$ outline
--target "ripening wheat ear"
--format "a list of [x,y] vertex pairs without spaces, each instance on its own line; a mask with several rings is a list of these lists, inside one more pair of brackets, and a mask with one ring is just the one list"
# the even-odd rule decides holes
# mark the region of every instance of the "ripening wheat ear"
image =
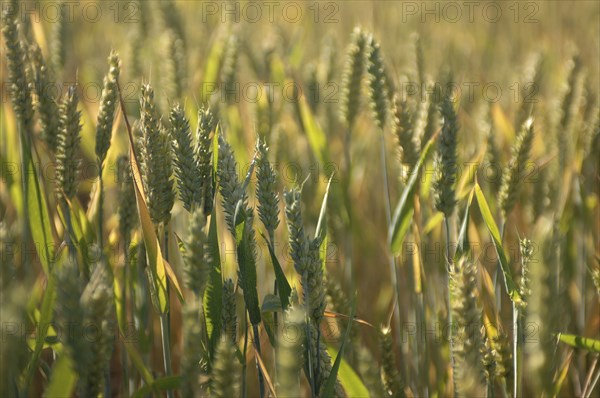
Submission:
[[524,178],[525,169],[525,165],[528,159],[533,139],[533,119],[530,118],[524,123],[513,147],[510,161],[502,176],[502,182],[498,198],[499,205],[504,221],[516,203],[521,187],[522,182]]
[[151,218],[155,225],[169,223],[175,195],[173,188],[170,141],[167,134],[161,126],[156,109],[154,99],[154,91],[150,85],[146,84],[141,87],[141,111],[140,121],[142,156],[144,160],[142,164],[142,179]]
[[202,210],[198,208],[192,213],[189,225],[189,231],[186,240],[186,250],[184,262],[185,281],[188,288],[193,291],[196,297],[203,297],[210,273],[211,267],[210,253],[208,245],[208,239],[205,232],[206,218]]
[[540,91],[540,86],[542,79],[542,73],[543,59],[540,54],[534,54],[527,66],[522,80],[523,86],[520,93],[522,101],[518,111],[515,125],[520,126],[530,117],[532,116],[533,111],[533,107],[536,101],[535,97]]
[[596,259],[596,263],[594,267],[590,268],[590,272],[594,286],[595,286],[598,297],[600,300],[600,260],[597,256]]
[[521,314],[524,317],[524,312],[527,306],[527,301],[531,294],[530,265],[533,259],[533,242],[526,238],[522,238],[519,243],[521,258],[521,280],[519,286],[519,292],[521,300],[518,304],[520,308]]
[[234,347],[229,339],[224,336],[222,336],[216,348],[214,364],[212,368],[210,389],[211,387],[211,397],[227,398],[239,396],[239,380],[241,373],[241,366],[235,354]]
[[342,76],[342,82],[340,112],[341,119],[346,123],[349,129],[353,127],[360,104],[360,96],[362,78],[366,67],[366,50],[367,36],[359,27],[355,27],[351,36],[350,43],[346,52],[346,59]]
[[40,117],[41,133],[41,137],[46,143],[51,153],[55,154],[58,146],[59,114],[58,106],[55,99],[52,95],[51,87],[53,80],[52,74],[43,57],[41,50],[36,44],[30,47],[30,53],[29,57],[32,62],[34,80],[33,84],[36,95],[36,109]]
[[274,241],[274,237],[275,231],[279,224],[279,197],[276,190],[276,185],[277,175],[268,159],[268,148],[265,142],[259,139],[257,143],[257,150],[258,154],[257,165],[257,190],[256,194],[258,201],[258,211],[260,219],[265,227],[271,243]]
[[492,386],[495,380],[502,380],[506,381],[512,372],[512,356],[509,339],[507,335],[499,331],[494,337],[490,338],[486,336],[481,351],[481,357],[484,375],[488,383]]
[[398,370],[398,367],[395,361],[391,329],[388,327],[383,327],[379,333],[379,343],[381,354],[381,378],[383,383],[386,397],[406,397],[404,390],[404,383]]
[[387,76],[379,43],[374,38],[372,34],[367,37],[367,68],[369,85],[370,105],[375,120],[380,130],[384,129],[389,109],[389,84],[387,80]]
[[444,214],[448,218],[452,215],[456,202],[454,186],[457,178],[457,135],[459,128],[455,111],[452,102],[447,96],[441,106],[441,112],[444,118],[444,122],[438,142],[438,146],[435,159],[435,175],[433,185],[435,204],[436,209]]
[[68,91],[61,105],[60,110],[58,145],[56,156],[56,169],[57,189],[60,197],[64,196],[69,199],[75,196],[78,184],[77,177],[80,161],[76,160],[76,155],[78,151],[81,138],[80,135],[81,130],[80,117],[80,111],[77,110],[78,98],[75,86],[71,86]]
[[223,335],[228,337],[231,341],[235,345],[237,338],[237,318],[235,286],[233,280],[229,278],[223,282],[222,308],[221,321],[222,331]]
[[479,396],[482,389],[482,381],[484,377],[482,362],[480,355],[483,345],[481,331],[482,322],[481,313],[478,304],[476,275],[478,266],[463,257],[458,260],[451,275],[450,284],[452,296],[451,302],[454,322],[458,327],[453,347],[455,364],[454,369],[457,390],[461,396]]
[[95,151],[100,167],[103,163],[110,146],[114,117],[118,101],[118,92],[117,83],[120,73],[120,61],[118,56],[113,50],[108,57],[109,67],[108,73],[105,77],[98,117],[98,121],[96,131],[96,142]]
[[201,204],[203,200],[202,191],[202,180],[201,171],[196,161],[189,123],[186,117],[183,108],[179,105],[175,105],[171,110],[169,117],[170,125],[170,136],[173,143],[174,166],[180,200],[181,200],[185,209],[190,212]]

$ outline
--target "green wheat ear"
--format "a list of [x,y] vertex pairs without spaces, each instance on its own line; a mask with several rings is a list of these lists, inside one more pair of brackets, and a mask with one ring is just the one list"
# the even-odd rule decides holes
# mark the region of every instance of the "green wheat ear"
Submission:
[[234,347],[229,339],[222,336],[217,346],[215,353],[215,358],[211,375],[211,397],[227,398],[239,396],[239,378],[241,374],[241,366],[235,354]]
[[303,352],[306,339],[305,332],[305,312],[297,305],[291,305],[285,313],[284,316],[283,326],[279,335],[277,351],[277,374],[278,378],[277,395],[283,397],[296,397],[300,388],[300,373],[304,364]]
[[2,30],[6,46],[6,54],[8,77],[10,93],[16,117],[20,127],[23,131],[24,136],[29,137],[32,133],[34,111],[32,105],[32,100],[28,88],[27,77],[26,54],[23,43],[20,42],[18,33],[19,29],[14,15],[10,12],[10,6],[3,11],[2,18],[3,27]]
[[202,209],[198,208],[192,213],[186,243],[186,249],[184,265],[185,279],[187,287],[195,293],[196,297],[203,297],[208,280],[211,268],[210,252],[208,245],[208,239],[205,232],[206,220]]
[[451,216],[454,210],[456,202],[454,187],[457,179],[457,173],[458,169],[457,160],[457,135],[459,128],[455,111],[452,102],[449,97],[446,97],[441,106],[441,112],[444,119],[444,123],[442,129],[438,142],[438,146],[435,158],[435,168],[436,172],[434,178],[433,187],[436,209],[441,212],[447,217]]
[[113,50],[108,57],[109,67],[108,73],[105,77],[98,117],[98,121],[96,131],[96,140],[95,153],[101,165],[104,161],[107,153],[110,146],[114,117],[118,102],[118,91],[117,84],[120,73],[120,61],[118,55]]
[[496,137],[497,133],[492,119],[491,110],[492,109],[490,104],[486,104],[486,108],[484,114],[479,118],[479,122],[482,131],[486,132],[486,158],[494,173],[493,175],[488,175],[486,179],[489,181],[488,186],[496,196],[499,191],[499,186],[498,182],[500,182],[502,177],[502,170],[499,166],[501,163],[501,158],[497,143],[496,142]]
[[357,26],[353,31],[351,36],[350,43],[346,52],[346,59],[342,76],[342,81],[340,111],[340,116],[343,122],[352,130],[360,105],[360,96],[362,78],[366,67],[366,51],[367,35]]
[[154,101],[154,91],[148,83],[141,87],[141,98],[140,103],[141,111],[140,122],[141,138],[140,142],[142,163],[142,179],[151,218],[155,225],[168,223],[170,219],[175,196],[173,188],[170,141],[159,120]]
[[85,324],[95,326],[98,330],[97,338],[92,343],[88,342],[90,354],[85,368],[85,378],[79,380],[80,396],[96,396],[100,393],[105,371],[107,371],[113,348],[114,312],[113,302],[114,298],[112,280],[109,270],[104,261],[100,261],[96,266],[88,283],[82,294],[80,301],[85,313]]
[[295,270],[301,276],[304,304],[308,306],[308,312],[311,319],[318,323],[323,316],[326,304],[325,299],[325,284],[323,274],[323,270],[319,256],[319,241],[316,239],[311,241],[305,233],[303,223],[301,208],[300,196],[301,192],[297,188],[290,191],[286,191],[284,194],[291,257],[294,263]]
[[200,310],[198,304],[194,301],[184,307],[183,316],[183,331],[184,349],[182,357],[181,370],[181,393],[183,397],[192,397],[200,391],[201,387],[201,383],[200,379],[202,371],[201,362],[203,358],[202,351],[202,324],[199,318]]
[[312,112],[317,114],[317,108],[320,102],[319,85],[317,69],[316,65],[313,63],[309,63],[306,67],[304,74],[304,90],[306,90],[306,94],[305,97]]
[[[332,368],[332,362],[323,338],[319,335],[316,323],[312,322],[308,326],[310,329],[310,341],[309,341],[311,353],[311,357],[313,361],[319,360],[318,364],[313,365],[314,369],[319,369],[319,374],[316,375],[316,385],[317,391],[321,390],[331,374]],[[333,393],[333,397],[337,398],[341,398],[345,397],[344,391],[337,377]]]
[[528,300],[526,319],[527,324],[536,326],[536,338],[524,345],[526,362],[525,367],[529,373],[532,390],[539,396],[551,396],[552,384],[547,382],[555,375],[555,362],[557,338],[555,334],[565,327],[559,324],[559,315],[563,320],[568,313],[563,311],[559,298],[561,294],[560,287],[556,284],[559,270],[560,250],[558,225],[553,225],[551,221],[544,217],[538,222],[539,232],[535,235],[539,237],[541,255],[530,263],[530,269],[532,293]]
[[236,237],[235,212],[239,202],[241,202],[240,210],[244,211],[247,207],[248,196],[239,180],[237,171],[238,165],[235,159],[233,151],[229,143],[221,135],[218,137],[219,141],[218,173],[220,193],[222,198],[222,203],[227,226],[232,235]]
[[379,343],[381,354],[381,377],[385,392],[385,395],[389,397],[406,397],[404,390],[404,383],[398,370],[398,367],[395,360],[394,353],[391,328],[385,327],[379,331]]
[[269,162],[268,155],[268,148],[265,141],[257,140],[258,161],[257,162],[257,189],[256,194],[258,201],[258,211],[260,219],[264,226],[271,242],[274,240],[275,231],[279,224],[279,197],[276,190],[277,173]]
[[169,117],[170,125],[169,131],[172,142],[173,155],[175,174],[179,192],[179,197],[182,202],[185,209],[189,212],[201,204],[203,200],[202,191],[202,176],[195,157],[194,148],[189,123],[186,117],[183,108],[179,105],[175,105],[171,110]]
[[415,133],[413,116],[406,101],[402,101],[398,95],[395,95],[393,99],[392,118],[393,132],[397,139],[400,150],[400,156],[401,162],[411,168],[417,163],[419,155],[417,146],[415,140]]
[[499,207],[500,207],[504,220],[514,207],[516,203],[526,171],[525,165],[529,157],[529,153],[532,145],[533,137],[533,119],[530,118],[524,123],[512,149],[512,153],[510,161],[506,169],[503,173],[501,186],[498,198]]
[[484,375],[483,363],[480,357],[481,351],[484,347],[482,340],[481,328],[482,324],[481,312],[478,305],[477,288],[477,265],[464,258],[460,258],[455,264],[455,270],[451,273],[450,286],[452,297],[451,302],[454,324],[458,326],[453,347],[454,351],[454,368],[457,388],[460,394],[466,396],[478,396],[481,392]]
[[67,330],[70,324],[73,329],[70,333],[63,333],[60,338],[62,343],[67,350],[74,364],[74,368],[77,369],[81,380],[85,382],[85,370],[91,356],[90,344],[83,337],[82,329],[85,318],[85,310],[81,305],[80,298],[83,292],[83,285],[78,268],[78,264],[69,256],[65,263],[55,271],[56,284],[57,288],[56,294],[55,317],[56,320],[63,330]]
[[138,220],[135,194],[129,159],[127,155],[120,155],[117,161],[118,202],[118,222],[120,235],[127,246],[131,239],[132,232],[136,226]]
[[66,53],[65,44],[67,36],[67,15],[65,15],[65,2],[61,0],[58,4],[59,10],[58,18],[54,21],[52,25],[51,40],[50,45],[52,62],[54,70],[58,75],[61,75],[65,64]]
[[64,196],[69,199],[75,196],[78,186],[77,177],[80,161],[76,157],[81,139],[80,134],[81,130],[80,117],[80,111],[77,110],[78,98],[75,86],[71,86],[68,91],[60,107],[58,146],[56,156],[56,166],[57,188],[60,197]]
[[232,279],[228,278],[223,282],[222,311],[221,318],[222,332],[224,336],[228,336],[232,343],[235,344],[237,339],[237,316],[236,301],[235,286]]
[[369,85],[370,105],[373,115],[378,127],[382,130],[384,129],[389,109],[389,84],[379,43],[374,39],[373,35],[369,35],[367,39],[367,60],[368,58],[367,68]]
[[163,33],[163,61],[161,64],[163,68],[163,86],[166,90],[168,98],[181,98],[183,94],[183,89],[185,86],[186,60],[183,39],[178,36],[173,30],[169,29]]
[[[12,280],[15,275],[15,252],[11,249],[16,244],[16,238],[13,233],[14,231],[9,228],[5,221],[0,221],[0,255],[3,260],[0,264],[0,287],[3,293],[6,292],[10,288]],[[2,294],[0,297],[4,297]]]
[[211,214],[214,200],[215,189],[214,176],[214,172],[212,162],[212,146],[213,134],[217,125],[217,121],[209,107],[202,107],[198,112],[198,123],[196,133],[196,145],[194,150],[195,154],[196,166],[200,173],[201,179],[201,186],[202,202],[204,205],[204,212],[207,216]]
[[430,139],[439,128],[441,121],[439,109],[440,105],[443,99],[439,85],[435,83],[428,82],[425,96],[426,100],[421,104],[424,106],[419,109],[419,117],[420,123],[417,136],[419,138],[421,151]]
[[239,100],[238,92],[236,85],[237,64],[238,64],[240,41],[236,34],[231,34],[228,38],[226,43],[222,61],[221,76],[222,90],[224,93],[224,97],[228,103]]
[[[328,277],[326,280],[326,292],[329,304],[333,309],[336,312],[340,314],[350,314],[351,310],[350,305],[350,300],[342,288],[340,282],[332,277]],[[350,334],[348,343],[349,343],[345,351],[351,365],[356,366],[359,364],[358,357],[360,345],[360,338],[358,328],[352,328]],[[337,321],[340,326],[340,330],[344,330],[347,326],[348,322],[343,322]]]
[[46,143],[51,153],[55,155],[58,145],[59,123],[59,109],[51,90],[51,86],[53,82],[53,76],[44,59],[41,50],[38,45],[32,45],[30,49],[29,57],[32,63],[34,80],[33,84],[36,95],[36,109],[40,117],[41,137]]

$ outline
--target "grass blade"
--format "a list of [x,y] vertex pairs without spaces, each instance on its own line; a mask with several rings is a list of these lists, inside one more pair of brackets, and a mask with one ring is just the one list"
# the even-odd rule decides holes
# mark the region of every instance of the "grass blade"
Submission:
[[48,281],[42,302],[39,319],[34,351],[27,367],[27,377],[24,384],[27,389],[30,385],[37,367],[38,361],[42,351],[48,330],[52,320],[56,295],[56,281],[54,277],[50,277]]
[[572,347],[585,350],[591,352],[600,353],[600,340],[593,339],[575,335],[569,334],[560,334],[559,339],[562,342]]
[[[345,332],[339,351],[337,355],[330,374],[324,385],[323,390],[321,396],[325,397],[329,397],[333,396],[336,381],[337,377],[343,358],[345,348],[349,338],[351,329],[354,322],[349,322]],[[357,300],[353,299],[352,304],[350,318],[354,318],[355,313],[356,309],[356,301]],[[345,392],[348,394],[348,391]]]
[[247,220],[243,220],[236,228],[236,243],[238,259],[239,273],[240,278],[239,283],[243,290],[244,299],[250,319],[251,325],[258,325],[261,321],[260,307],[258,299],[256,265],[254,255],[246,226]]
[[278,293],[281,304],[281,308],[285,311],[289,304],[289,299],[291,292],[291,287],[286,277],[274,251],[271,245],[268,241],[266,236],[261,232],[261,235],[265,241],[267,245],[275,274],[276,281],[278,289]]
[[[346,360],[342,359],[338,375],[338,377],[348,397],[359,398],[369,398],[370,395],[368,390],[358,375],[347,362]],[[337,358],[338,352],[334,347],[329,346],[328,348],[329,356]]]
[[472,189],[469,195],[463,219],[461,223],[461,227],[459,233],[456,252],[455,251],[454,259],[455,261],[470,251],[470,247],[468,237],[468,227],[470,216],[470,209],[474,195],[474,189]]
[[132,396],[132,398],[140,398],[148,396],[152,393],[154,393],[159,396],[161,391],[173,390],[178,388],[181,382],[181,376],[167,376],[160,378],[156,379],[151,383],[145,385],[135,392]]
[[327,149],[327,137],[319,125],[305,98],[303,96],[299,98],[299,107],[303,125],[305,129],[310,146],[318,161],[324,166],[329,163],[329,155]]
[[208,338],[209,354],[212,358],[219,340],[222,326],[221,323],[223,286],[221,272],[221,264],[216,219],[216,206],[213,206],[210,222],[208,236],[208,242],[210,253],[210,258],[212,262],[209,280],[204,295],[203,304],[205,316],[206,328]]
[[512,277],[509,264],[508,259],[503,248],[499,230],[490,210],[484,195],[478,183],[476,181],[474,189],[480,211],[493,241],[499,260],[502,271],[504,275],[506,290],[509,296],[513,302],[517,303],[521,301],[521,298],[517,286]]
[[409,229],[414,211],[414,202],[413,198],[417,191],[419,177],[420,171],[428,156],[438,135],[434,135],[429,141],[423,150],[419,159],[415,166],[394,212],[392,223],[390,227],[389,234],[391,249],[394,255],[400,254],[403,242]]
[[77,378],[77,374],[73,368],[73,363],[70,357],[64,352],[57,360],[53,367],[52,374],[49,385],[48,386],[44,393],[44,397],[53,398],[57,398],[62,397],[66,398],[71,397],[75,389]]
[[30,152],[25,152],[26,159],[28,192],[27,203],[29,223],[33,241],[37,243],[35,246],[38,253],[39,260],[46,275],[48,276],[54,256],[53,249],[55,247],[53,238],[52,225],[45,196],[37,176],[37,171]]

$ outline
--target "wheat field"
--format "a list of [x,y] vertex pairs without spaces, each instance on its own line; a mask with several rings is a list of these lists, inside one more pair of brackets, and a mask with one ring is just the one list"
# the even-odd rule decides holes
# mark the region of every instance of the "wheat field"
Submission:
[[91,1],[27,1],[1,1],[0,210],[0,397],[600,397],[600,3],[592,1],[441,2],[437,1]]

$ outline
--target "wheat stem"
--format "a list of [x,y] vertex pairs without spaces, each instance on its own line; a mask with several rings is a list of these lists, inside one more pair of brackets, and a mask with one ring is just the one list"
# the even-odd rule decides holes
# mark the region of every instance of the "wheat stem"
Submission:
[[[256,364],[258,376],[259,387],[260,397],[264,398],[265,394],[264,376],[261,369],[259,365],[258,358],[256,358]],[[261,353],[260,336],[259,337],[258,325],[252,325],[253,328],[254,346],[256,352],[260,357]]]
[[450,251],[450,245],[451,239],[449,222],[449,218],[445,215],[444,220],[444,225],[446,237],[446,255],[447,269],[446,273],[447,281],[447,303],[448,313],[449,337],[450,357],[451,365],[453,370],[452,375],[452,385],[454,396],[457,396],[456,375],[456,365],[454,355],[453,326],[450,285],[450,276],[454,269],[453,268]]
[[[170,345],[170,312],[168,310],[164,313],[160,314],[160,319],[162,343],[163,355],[165,374],[166,378],[172,374],[171,352]],[[164,257],[167,262],[168,260],[168,224],[164,224]],[[167,398],[174,398],[173,390],[169,389],[167,393]],[[166,287],[166,296],[169,297],[169,284],[167,280]]]
[[247,354],[248,336],[248,319],[246,315],[246,310],[244,307],[244,335],[243,352],[242,357],[243,355],[242,381],[242,393],[241,391],[242,398],[247,398],[247,363],[246,358]]
[[[384,134],[383,130],[380,130],[380,154],[382,173],[384,198],[385,212],[387,225],[388,227],[392,224],[391,215],[391,209],[388,178],[387,167],[387,160]],[[400,292],[397,273],[396,272],[397,267],[396,258],[390,253],[389,258],[390,275],[395,296],[396,305],[394,305],[395,329],[397,337],[397,341],[401,341],[401,322],[399,305],[400,301]],[[403,374],[406,367],[402,366]],[[406,373],[401,376],[405,379]]]

